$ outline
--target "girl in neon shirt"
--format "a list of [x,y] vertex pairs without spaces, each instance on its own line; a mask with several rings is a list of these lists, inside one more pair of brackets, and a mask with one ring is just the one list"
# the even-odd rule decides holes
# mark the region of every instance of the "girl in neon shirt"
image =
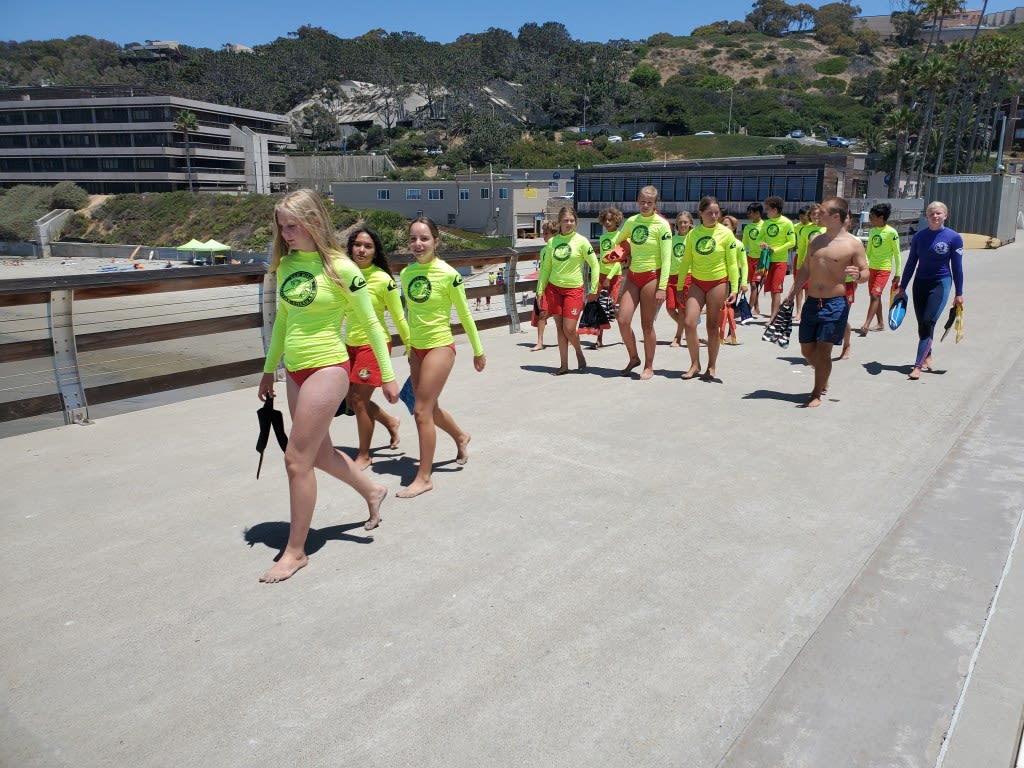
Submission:
[[[554,317],[558,338],[560,367],[551,374],[558,376],[568,373],[568,348],[571,344],[577,356],[578,369],[581,373],[587,369],[580,342],[577,327],[585,302],[596,299],[599,277],[599,266],[590,242],[576,231],[577,219],[575,211],[567,206],[560,209],[558,217],[559,234],[555,235],[548,244],[549,257],[544,261],[538,278],[538,291],[544,295],[545,312]],[[585,262],[590,267],[590,287],[584,300],[583,274],[582,266]]]
[[[734,304],[737,295],[739,275],[736,250],[741,248],[733,233],[718,221],[721,215],[717,198],[707,195],[697,204],[702,223],[689,233],[680,273],[692,272],[692,282],[685,306],[685,331],[691,365],[681,378],[688,380],[699,376],[703,381],[720,382],[716,375],[717,358],[720,346],[718,331],[723,306]],[[698,318],[705,305],[707,310],[708,334],[708,366],[701,375],[700,348],[697,333]]]
[[654,324],[658,309],[665,299],[671,259],[671,224],[657,212],[658,189],[651,184],[640,189],[637,200],[640,212],[628,218],[616,236],[615,246],[628,239],[630,243],[630,258],[617,318],[620,334],[629,356],[627,365],[619,374],[630,377],[632,370],[641,365],[635,337],[631,324],[636,308],[640,308],[644,353],[644,363],[640,378],[645,381],[653,376],[653,362],[657,340]]
[[456,354],[450,319],[453,305],[474,351],[473,364],[476,371],[483,371],[486,363],[484,352],[466,296],[462,276],[452,267],[435,255],[440,242],[440,234],[436,224],[428,217],[417,217],[410,225],[408,245],[416,261],[403,269],[400,278],[408,310],[410,353],[409,362],[415,397],[414,415],[419,439],[420,460],[417,474],[411,483],[396,494],[399,498],[411,498],[433,489],[432,468],[436,446],[436,426],[452,436],[457,448],[456,464],[467,464],[470,437],[439,404],[439,396],[453,368]]
[[[346,402],[355,415],[359,444],[355,464],[358,469],[365,470],[371,463],[369,451],[375,421],[385,426],[390,434],[390,448],[397,448],[400,440],[398,431],[399,419],[381,409],[371,399],[375,388],[381,385],[381,372],[372,351],[365,328],[356,316],[348,315],[346,324],[345,343],[352,365],[349,378],[350,384]],[[388,311],[403,343],[408,349],[408,326],[402,306],[401,298],[378,235],[371,229],[360,227],[350,233],[347,243],[347,252],[363,273],[376,317],[386,332],[383,312]]]
[[691,282],[689,274],[683,274],[684,283],[682,287],[677,286],[680,275],[680,268],[684,253],[687,236],[693,227],[693,218],[689,211],[682,211],[675,216],[676,233],[672,238],[672,253],[669,280],[666,289],[666,310],[670,317],[676,321],[676,331],[670,346],[678,348],[681,344],[681,338],[684,331],[684,314],[685,302]]
[[[542,351],[545,347],[543,338],[548,316],[544,308],[543,294],[536,290],[534,301],[534,308],[530,324],[537,328],[537,344],[529,351]],[[538,278],[544,264],[550,257],[550,251],[548,244],[553,236],[558,232],[558,226],[553,222],[545,220],[541,226],[541,231],[545,244],[538,255]]]
[[381,372],[383,393],[389,402],[397,402],[398,395],[383,328],[374,314],[363,274],[340,247],[320,197],[312,190],[300,189],[285,196],[275,207],[273,223],[273,255],[269,270],[276,273],[278,288],[278,309],[258,391],[261,401],[274,396],[274,372],[283,353],[287,377],[288,404],[291,417],[291,432],[284,460],[289,480],[290,520],[288,544],[276,563],[259,579],[266,583],[286,580],[309,562],[304,549],[316,500],[316,467],[352,486],[366,501],[370,515],[364,527],[371,529],[379,523],[379,511],[388,489],[369,480],[345,454],[335,449],[328,430],[336,410],[348,390],[348,357],[339,332],[341,317],[347,312],[364,324]]
[[[603,259],[614,247],[616,235],[624,220],[623,212],[615,207],[609,207],[600,212],[598,219],[604,230],[599,239],[599,263],[600,267],[599,290],[606,290],[614,306],[618,309],[622,285],[622,263],[617,261],[609,263]],[[594,349],[603,347],[603,328],[598,334]]]

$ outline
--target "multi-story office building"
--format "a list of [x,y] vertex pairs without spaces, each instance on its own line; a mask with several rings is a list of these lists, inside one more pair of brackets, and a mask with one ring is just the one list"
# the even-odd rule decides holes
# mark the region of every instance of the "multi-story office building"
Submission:
[[[182,98],[126,86],[72,87],[24,87],[0,89],[0,188],[21,184],[55,184],[68,179],[92,193],[159,192],[189,189],[270,193],[286,186],[285,149],[289,141],[289,126],[286,116]],[[197,117],[197,129],[186,136],[175,128],[176,117],[186,110]]]

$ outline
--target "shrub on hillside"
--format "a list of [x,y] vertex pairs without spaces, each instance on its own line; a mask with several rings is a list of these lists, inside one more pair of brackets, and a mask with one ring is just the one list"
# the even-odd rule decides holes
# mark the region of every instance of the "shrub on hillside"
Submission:
[[85,207],[88,203],[89,199],[88,193],[82,188],[70,181],[64,181],[56,185],[52,190],[50,201],[50,205],[52,209],[67,209],[78,210]]
[[845,93],[847,86],[846,82],[841,79],[833,77],[821,77],[813,82],[813,86],[824,93],[833,94],[841,94]]
[[814,65],[814,70],[822,75],[837,75],[845,73],[849,63],[848,57],[840,56],[819,62]]
[[34,222],[49,210],[51,192],[50,188],[27,185],[19,185],[10,189],[0,199],[0,240],[11,241],[26,241],[34,238]]

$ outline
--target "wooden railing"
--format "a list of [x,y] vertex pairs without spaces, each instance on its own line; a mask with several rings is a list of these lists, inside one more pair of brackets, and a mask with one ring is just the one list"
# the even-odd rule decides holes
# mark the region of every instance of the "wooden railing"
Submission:
[[[87,387],[79,354],[240,331],[262,331],[262,350],[268,345],[276,304],[274,277],[261,265],[228,265],[202,268],[155,269],[6,280],[0,281],[0,422],[63,411],[65,423],[88,423],[88,406],[253,374],[262,370],[264,356],[251,354],[226,362],[204,364],[171,373],[158,373],[144,363],[123,366],[131,377]],[[468,287],[468,297],[505,295],[507,312],[502,316],[482,318],[475,323],[481,329],[505,326],[515,333],[530,311],[518,307],[515,294],[536,289],[536,281],[508,281],[504,284]],[[514,276],[519,259],[537,259],[537,249],[504,249],[443,254],[446,261],[457,267],[504,266],[506,275]],[[157,314],[161,317],[191,315],[194,319],[160,323],[137,298],[172,293],[182,299]],[[52,374],[24,370],[25,361],[52,359]],[[117,301],[130,300],[141,316],[129,317]],[[410,258],[394,257],[391,263],[396,274]],[[225,298],[223,288],[250,288]],[[44,393],[25,395],[25,390],[51,389]],[[103,330],[83,332],[87,325],[101,326]],[[455,323],[453,332],[462,333],[462,327]],[[395,335],[394,345],[402,344]]]

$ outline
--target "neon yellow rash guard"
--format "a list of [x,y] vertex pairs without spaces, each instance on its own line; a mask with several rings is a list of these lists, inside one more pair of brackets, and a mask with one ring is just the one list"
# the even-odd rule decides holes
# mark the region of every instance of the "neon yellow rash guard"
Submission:
[[[402,305],[401,297],[394,279],[385,271],[374,264],[361,270],[366,281],[374,313],[387,334],[384,316],[385,309],[388,311],[403,343],[407,348],[409,343],[409,329]],[[349,346],[355,347],[370,344],[366,327],[352,313],[346,313],[345,343]]]
[[898,232],[889,224],[882,227],[872,227],[869,233],[867,249],[867,259],[869,268],[876,270],[889,270],[895,277],[900,275],[902,265]]
[[319,252],[293,251],[283,257],[277,269],[278,305],[270,343],[264,366],[264,373],[273,373],[283,353],[286,370],[297,371],[345,363],[348,357],[340,332],[342,318],[348,314],[364,325],[382,374],[382,381],[389,382],[395,379],[387,346],[387,335],[374,313],[366,281],[358,267],[346,256],[334,256],[332,265],[342,285],[338,285],[325,274]]
[[745,286],[749,281],[749,267],[745,250],[741,242],[737,239],[736,241],[735,256],[739,281],[739,286]]
[[795,268],[798,269],[802,266],[806,258],[810,241],[816,236],[826,231],[825,227],[816,225],[812,223],[807,225],[801,230],[797,245],[797,256]]
[[760,244],[762,240],[761,232],[764,222],[763,220],[758,222],[750,222],[744,226],[742,234],[742,244],[748,258],[759,258],[760,252]]
[[674,235],[671,240],[672,246],[672,253],[669,272],[670,277],[679,275],[684,254],[686,243],[689,233],[686,235]]
[[603,257],[614,247],[617,231],[607,231],[601,234],[599,241],[599,258],[600,274],[610,279],[622,274],[622,262],[614,262],[608,263],[603,261]]
[[694,279],[705,281],[714,281],[728,276],[730,292],[735,294],[738,289],[739,272],[737,264],[738,258],[742,258],[742,249],[734,234],[719,222],[714,228],[708,228],[701,224],[695,227],[688,236],[684,255],[680,270],[681,274],[691,273]]
[[762,239],[772,249],[771,263],[787,262],[789,251],[796,247],[795,232],[791,220],[784,216],[766,219],[762,228]]
[[616,236],[615,246],[628,239],[630,243],[630,271],[640,273],[660,270],[657,290],[665,290],[668,281],[672,252],[671,243],[672,237],[671,226],[667,220],[659,214],[655,213],[646,217],[637,213],[626,220]]
[[548,284],[561,288],[575,288],[582,287],[584,283],[582,266],[585,261],[590,268],[590,294],[596,293],[599,282],[599,265],[591,243],[576,231],[569,235],[554,235],[548,243],[549,257],[545,260],[539,275],[538,293],[543,294]]
[[407,302],[410,346],[417,349],[430,349],[454,343],[454,338],[451,328],[451,310],[454,306],[476,357],[485,354],[469,306],[462,277],[453,267],[437,257],[426,263],[414,263],[405,267],[400,274],[402,290]]

